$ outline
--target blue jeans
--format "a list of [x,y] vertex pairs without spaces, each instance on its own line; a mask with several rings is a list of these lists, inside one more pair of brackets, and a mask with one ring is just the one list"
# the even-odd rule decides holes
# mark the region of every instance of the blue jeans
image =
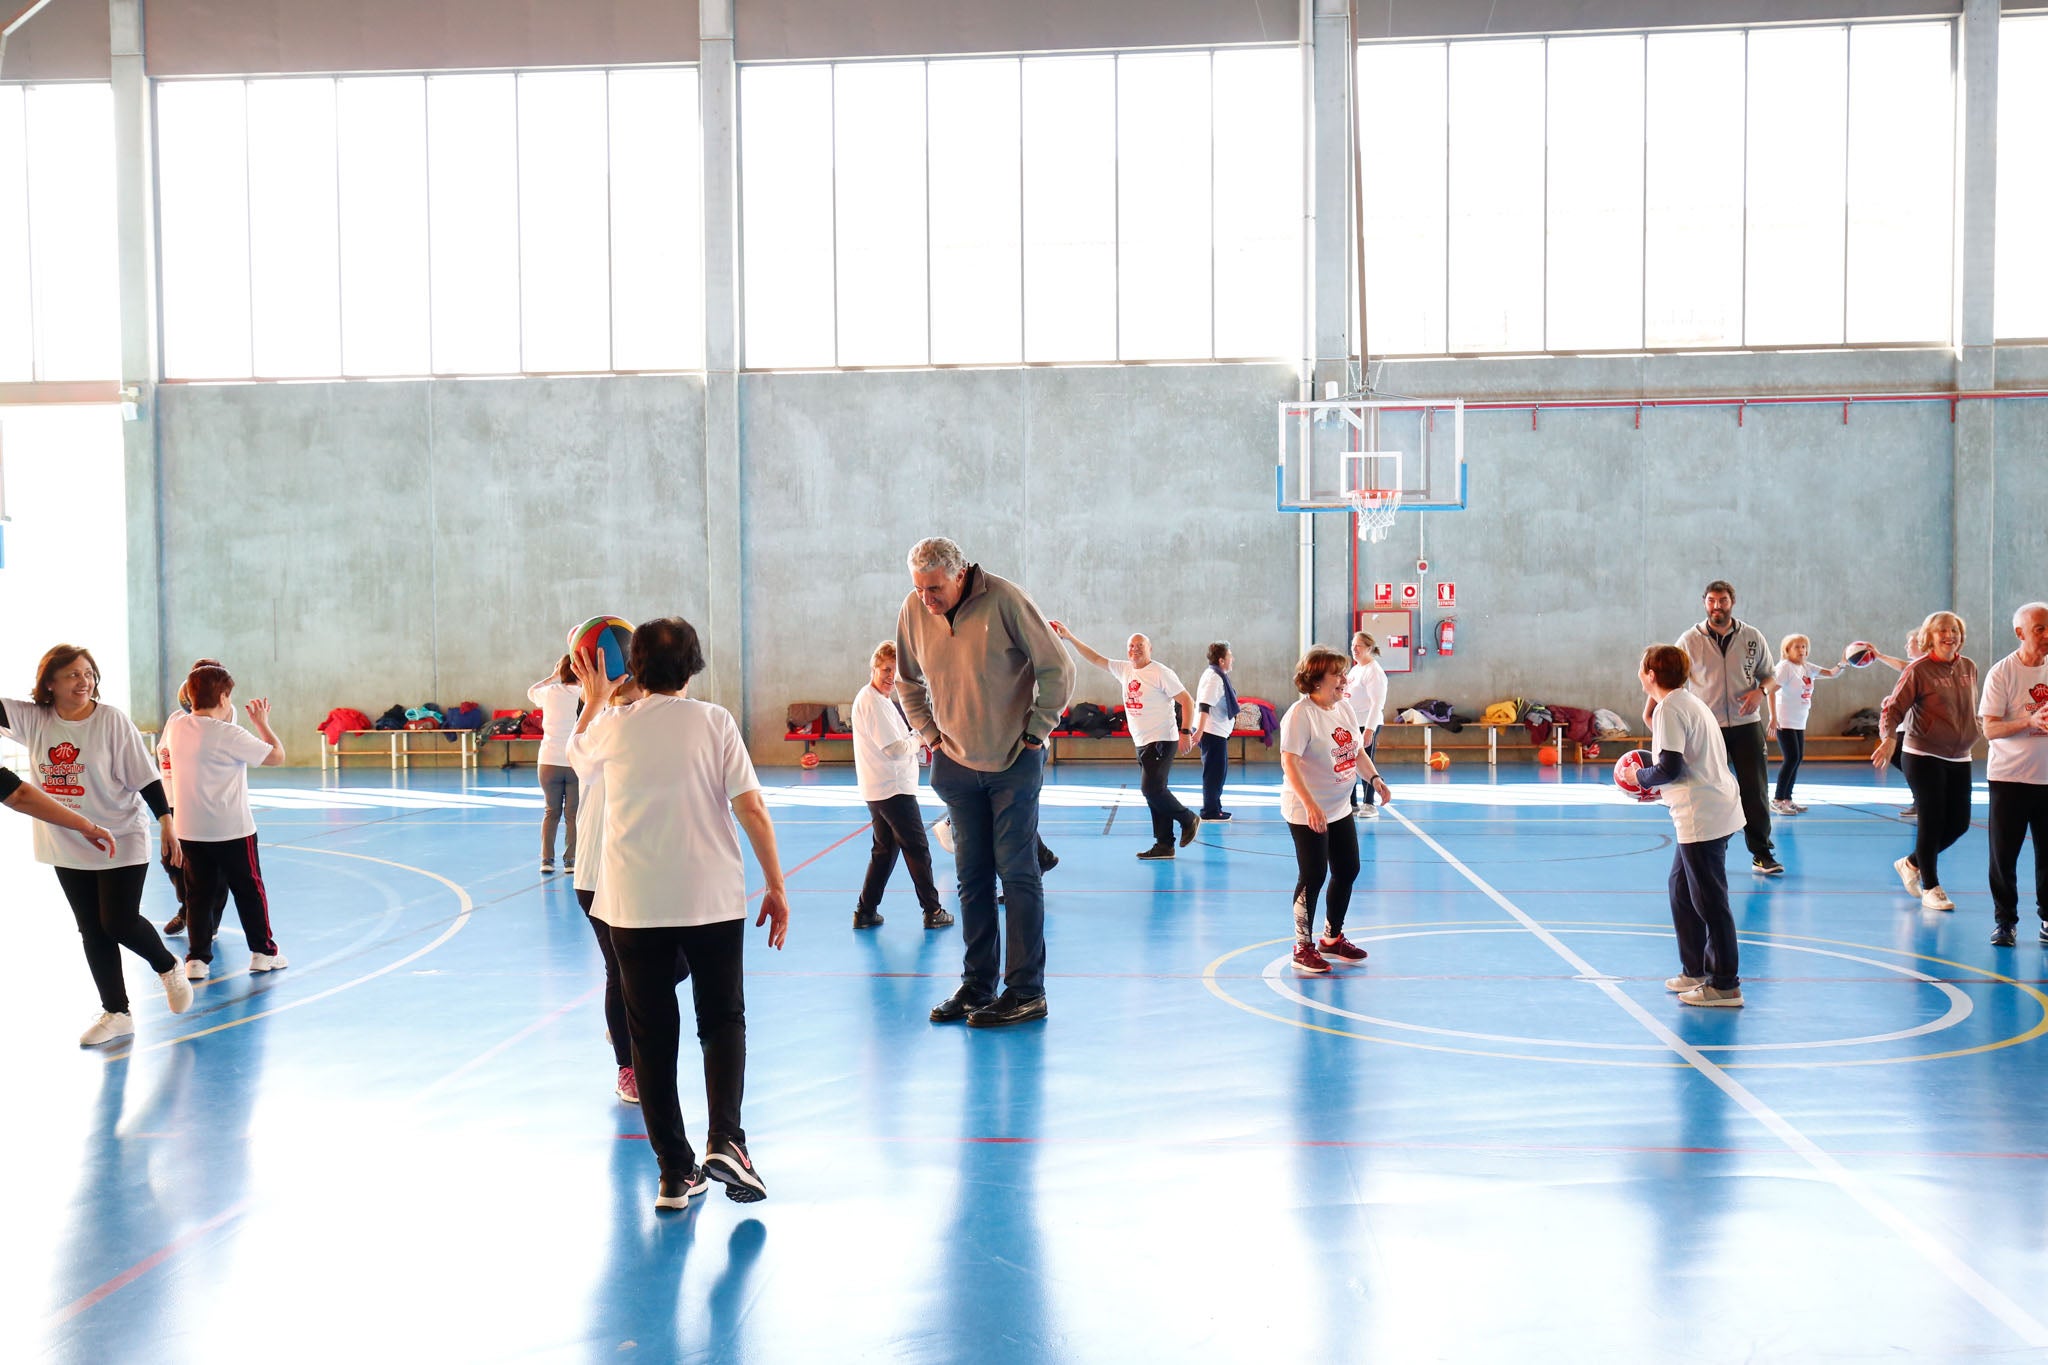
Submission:
[[[1028,748],[1002,772],[983,772],[964,767],[937,750],[932,757],[931,789],[945,803],[954,832],[960,918],[964,944],[963,985],[994,996],[999,970],[1006,988],[1022,999],[1045,995],[1044,901],[1038,858],[1038,805],[1043,776],[1043,751]],[[1003,951],[999,954],[996,898],[998,874],[1007,900]]]

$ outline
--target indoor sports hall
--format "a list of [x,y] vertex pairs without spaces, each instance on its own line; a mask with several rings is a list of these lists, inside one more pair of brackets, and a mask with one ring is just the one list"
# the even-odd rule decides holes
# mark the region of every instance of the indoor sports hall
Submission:
[[1990,0],[1527,0],[1511,5],[1376,1],[428,0],[0,0],[0,892],[18,967],[1,999],[9,1163],[0,1360],[177,1365],[252,1350],[295,1361],[1086,1362],[2048,1361],[2048,239],[2048,11]]

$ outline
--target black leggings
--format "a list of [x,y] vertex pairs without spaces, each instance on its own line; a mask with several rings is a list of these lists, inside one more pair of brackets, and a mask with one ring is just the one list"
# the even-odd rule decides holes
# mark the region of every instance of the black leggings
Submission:
[[1309,944],[1312,940],[1316,901],[1327,876],[1326,925],[1328,938],[1342,935],[1353,887],[1361,867],[1355,819],[1347,814],[1343,819],[1328,821],[1326,831],[1319,833],[1302,824],[1288,823],[1297,859],[1298,875],[1293,904],[1296,944]]
[[622,1068],[631,1067],[630,1035],[621,986],[617,956],[612,942],[610,926],[590,915],[595,891],[578,889],[575,894],[598,943],[604,966],[604,1008],[608,1037],[614,1053],[615,1064]]
[[1994,781],[1989,784],[1989,831],[1990,853],[1989,885],[1997,924],[2017,924],[2019,895],[2017,865],[2023,844],[2031,834],[2034,846],[2036,908],[2044,922],[2048,924],[2048,786],[2018,782]]
[[1177,750],[1176,741],[1157,741],[1139,747],[1138,754],[1141,770],[1141,789],[1150,810],[1155,844],[1169,844],[1175,839],[1177,827],[1193,815],[1168,788],[1168,778]]
[[1791,800],[1798,772],[1803,760],[1805,733],[1804,728],[1796,729],[1779,728],[1778,739],[1782,756],[1775,792],[1775,799],[1786,802]]
[[266,892],[260,868],[256,835],[225,841],[182,841],[189,942],[188,960],[212,962],[213,942],[231,892],[250,953],[275,956],[278,950],[271,929]]
[[1228,770],[1230,736],[1212,734],[1205,731],[1200,738],[1203,794],[1200,814],[1204,819],[1219,816],[1222,812],[1220,801]]
[[1956,843],[1969,828],[1971,816],[1971,763],[1967,760],[1950,760],[1907,753],[1904,768],[1918,810],[1915,847],[1909,858],[1924,887],[1932,889],[1941,885],[1937,865],[1938,855]]
[[746,1141],[740,1122],[746,1055],[746,1035],[743,984],[744,918],[697,926],[630,929],[613,926],[610,931],[629,1025],[632,1057],[646,1131],[664,1177],[679,1179],[690,1174],[697,1160],[686,1133],[677,1091],[681,1019],[676,990],[679,972],[687,965],[692,986],[708,1110],[707,1148],[725,1140]]
[[124,947],[142,957],[159,976],[176,968],[179,960],[165,947],[156,930],[140,916],[140,903],[148,871],[148,863],[97,870],[55,868],[56,875],[76,921],[87,963],[100,996],[103,1012],[120,1014],[129,1012],[129,1003],[118,950]]
[[857,905],[864,912],[877,909],[900,855],[909,872],[917,899],[925,914],[943,910],[934,881],[932,861],[922,813],[915,795],[899,794],[890,798],[868,801],[872,824],[871,856]]

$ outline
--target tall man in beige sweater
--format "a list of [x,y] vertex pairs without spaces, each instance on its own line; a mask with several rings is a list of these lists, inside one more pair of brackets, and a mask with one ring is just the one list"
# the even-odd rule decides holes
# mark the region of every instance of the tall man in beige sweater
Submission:
[[[910,726],[933,752],[931,788],[945,803],[953,827],[965,964],[960,989],[930,1012],[933,1022],[965,1021],[980,1028],[1045,1018],[1044,904],[1038,857],[1038,809],[1045,745],[1075,684],[1073,664],[1034,603],[1020,587],[967,562],[957,543],[935,536],[913,545],[908,558],[914,588],[899,612],[897,693]],[[997,876],[1008,896],[1002,952],[997,944]],[[1004,990],[995,992],[1000,967]]]

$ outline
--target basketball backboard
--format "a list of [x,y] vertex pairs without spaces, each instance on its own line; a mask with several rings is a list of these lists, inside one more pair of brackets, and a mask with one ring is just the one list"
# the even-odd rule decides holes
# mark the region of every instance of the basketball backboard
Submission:
[[1278,407],[1277,507],[1282,512],[1352,512],[1354,494],[1365,488],[1396,490],[1401,511],[1463,510],[1466,505],[1463,401],[1397,398],[1282,402]]

